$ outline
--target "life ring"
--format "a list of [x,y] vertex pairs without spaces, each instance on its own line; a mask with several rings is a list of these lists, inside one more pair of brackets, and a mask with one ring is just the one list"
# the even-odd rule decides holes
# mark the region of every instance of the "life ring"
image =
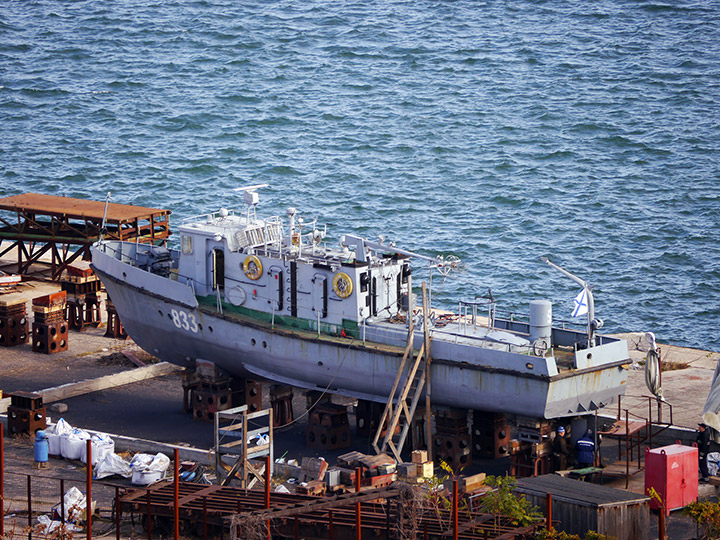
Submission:
[[349,275],[343,272],[339,272],[334,276],[333,283],[333,289],[337,296],[343,299],[348,298],[352,294],[353,290],[353,285],[352,280]]
[[245,274],[249,279],[256,280],[260,278],[262,274],[263,269],[262,264],[259,258],[253,255],[250,255],[244,260],[243,265],[243,270]]

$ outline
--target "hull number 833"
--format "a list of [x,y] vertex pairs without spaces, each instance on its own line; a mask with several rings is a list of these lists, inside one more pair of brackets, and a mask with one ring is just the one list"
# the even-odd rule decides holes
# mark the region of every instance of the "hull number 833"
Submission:
[[197,333],[199,329],[196,319],[195,315],[181,310],[171,309],[171,316],[174,324],[177,328],[192,332]]

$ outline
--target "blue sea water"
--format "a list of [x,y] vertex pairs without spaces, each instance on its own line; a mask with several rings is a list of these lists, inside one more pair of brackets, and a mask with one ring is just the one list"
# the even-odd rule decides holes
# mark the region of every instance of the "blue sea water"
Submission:
[[435,287],[434,304],[451,307],[491,288],[500,308],[524,311],[532,298],[550,298],[557,316],[568,318],[579,287],[538,260],[543,255],[594,284],[597,311],[609,331],[654,331],[660,341],[717,350],[720,318],[720,6],[719,2],[642,0],[554,1],[243,1],[60,1],[4,2],[0,10],[0,197],[28,191],[100,199],[110,190],[114,201],[172,209],[172,225],[191,215],[241,204],[235,187],[262,182],[271,184],[261,194],[260,213],[280,214],[295,205],[303,216],[328,223],[331,240],[346,232],[385,237],[402,247],[426,254],[455,254],[463,260],[465,270]]

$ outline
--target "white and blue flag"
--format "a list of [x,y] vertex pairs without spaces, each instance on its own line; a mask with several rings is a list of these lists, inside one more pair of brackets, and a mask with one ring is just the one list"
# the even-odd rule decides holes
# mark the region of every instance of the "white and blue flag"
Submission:
[[584,315],[588,313],[587,289],[586,291],[585,287],[576,297],[574,300],[574,309],[571,316],[576,317]]

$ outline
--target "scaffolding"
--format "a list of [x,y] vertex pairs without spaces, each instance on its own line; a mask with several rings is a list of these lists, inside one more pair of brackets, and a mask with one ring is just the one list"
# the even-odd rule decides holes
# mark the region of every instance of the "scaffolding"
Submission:
[[77,260],[90,260],[90,246],[102,236],[106,239],[158,244],[164,244],[170,233],[168,217],[171,211],[152,208],[33,193],[0,198],[0,211],[6,211],[0,215],[0,257],[16,249],[17,255],[17,274],[27,274],[32,264],[49,261],[40,259],[50,254],[51,280],[58,280],[67,267]]

